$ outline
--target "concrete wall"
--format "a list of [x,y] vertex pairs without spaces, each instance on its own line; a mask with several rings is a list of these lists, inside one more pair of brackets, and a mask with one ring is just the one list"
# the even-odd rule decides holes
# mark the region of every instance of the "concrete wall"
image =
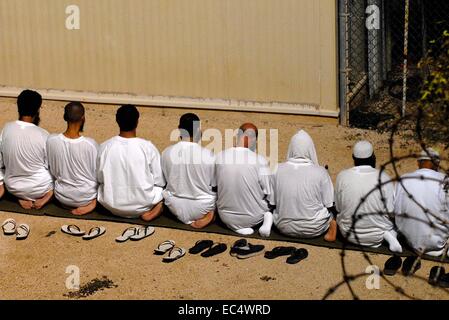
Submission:
[[[50,89],[43,94],[50,99],[73,99],[109,103],[134,102],[138,104],[227,109],[319,114],[334,116],[338,113],[337,96],[336,0],[22,0],[0,0],[0,95],[13,96],[23,87]],[[80,30],[66,30],[66,6],[76,4],[80,9]]]

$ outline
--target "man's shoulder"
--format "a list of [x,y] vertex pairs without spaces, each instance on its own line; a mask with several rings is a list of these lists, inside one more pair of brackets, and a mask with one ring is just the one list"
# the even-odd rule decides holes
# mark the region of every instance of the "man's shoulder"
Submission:
[[250,150],[254,155],[257,159],[257,163],[260,165],[266,166],[268,165],[268,161],[265,156],[262,155]]
[[61,136],[61,134],[57,134],[53,133],[54,134],[49,134],[48,139],[49,142],[55,140],[60,140]]
[[227,155],[231,155],[235,153],[236,149],[237,148],[232,147],[221,151],[216,155],[216,160],[219,161],[223,160]]
[[117,142],[116,137],[113,137],[109,139],[100,144],[100,150],[103,150],[111,146],[115,143]]
[[137,138],[138,143],[149,149],[153,152],[155,152],[159,154],[159,149],[154,145],[152,141],[141,138]]
[[18,125],[16,121],[13,121],[5,123],[4,128],[3,126],[3,130],[7,130],[13,127],[19,126]]
[[99,148],[99,146],[95,139],[88,137],[84,137],[84,139],[85,143],[94,148],[97,149]]
[[50,133],[45,129],[39,126],[35,125],[34,126],[30,126],[29,129],[36,132],[37,133],[41,134],[44,138],[48,138],[50,135]]
[[54,145],[60,143],[62,141],[61,136],[60,134],[50,134],[47,139],[47,145]]
[[342,181],[340,180],[348,179],[353,176],[356,175],[354,168],[348,168],[339,172],[336,179],[338,180],[336,181]]
[[202,154],[202,158],[203,158],[209,162],[210,161],[214,162],[216,157],[214,153],[211,150],[204,147],[198,144],[198,150],[200,150]]
[[47,137],[51,134],[45,129],[41,127],[37,126],[33,127],[43,135]]
[[166,154],[170,152],[171,150],[175,149],[175,150],[180,148],[181,146],[180,142],[178,142],[173,144],[172,144],[165,148],[162,152],[162,154]]

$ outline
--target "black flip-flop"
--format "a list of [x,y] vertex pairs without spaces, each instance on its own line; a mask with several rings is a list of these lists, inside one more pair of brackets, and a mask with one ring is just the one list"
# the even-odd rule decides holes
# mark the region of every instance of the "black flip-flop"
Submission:
[[402,259],[398,256],[392,256],[386,261],[384,265],[384,269],[383,273],[388,276],[394,276],[401,267],[402,265]]
[[279,246],[280,247],[275,247],[273,250],[265,252],[264,257],[268,259],[274,259],[278,257],[290,255],[297,249],[295,247],[291,247]]
[[192,254],[198,254],[206,249],[210,248],[215,243],[211,240],[200,240],[196,242],[196,243],[193,247],[189,249],[189,253]]
[[403,275],[408,276],[412,275],[421,268],[421,262],[418,256],[410,256],[405,259],[403,264],[402,267],[402,271]]
[[234,243],[230,250],[230,255],[234,257],[238,256],[236,251],[243,248],[248,246],[248,243],[246,239],[240,239],[235,242]]
[[222,253],[226,251],[227,249],[227,245],[223,243],[219,243],[211,247],[207,250],[201,253],[201,256],[207,258],[207,257],[211,257]]
[[[435,286],[440,285],[440,279],[441,281],[444,275],[445,275],[445,271],[444,267],[439,266],[436,266],[432,267],[429,275],[428,282],[430,285]],[[443,283],[444,283],[449,279],[444,279]]]
[[438,280],[438,286],[442,288],[449,288],[449,275],[448,273],[444,273],[446,274],[441,275]]
[[306,249],[302,248],[298,249],[296,249],[291,255],[291,256],[287,258],[286,262],[289,264],[296,264],[305,259],[308,257],[308,252]]
[[[247,243],[246,246],[237,247],[233,247],[232,249],[234,254],[230,254],[240,259],[246,259],[262,254],[265,247],[264,245],[254,245],[250,243]],[[243,242],[239,243],[243,245]]]

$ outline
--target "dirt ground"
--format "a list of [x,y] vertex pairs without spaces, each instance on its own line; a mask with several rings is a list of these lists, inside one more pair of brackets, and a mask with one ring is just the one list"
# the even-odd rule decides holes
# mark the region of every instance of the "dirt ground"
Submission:
[[[296,265],[287,265],[284,257],[269,261],[261,255],[247,260],[238,260],[225,253],[211,258],[189,255],[172,264],[162,264],[161,258],[152,254],[153,250],[162,240],[173,239],[178,245],[188,249],[201,239],[210,239],[232,245],[237,237],[196,233],[158,228],[153,236],[142,241],[119,244],[113,240],[129,225],[115,223],[84,221],[4,213],[0,212],[0,221],[10,217],[30,225],[31,233],[27,241],[19,242],[13,238],[0,235],[0,299],[321,299],[329,289],[343,280],[343,273],[340,250],[336,250],[299,245],[309,250],[309,257]],[[329,165],[330,174],[334,180],[339,171],[351,166],[351,147],[358,139],[366,138],[374,143],[379,164],[389,160],[388,135],[356,129],[342,128],[332,119],[298,116],[195,110],[203,121],[203,129],[214,128],[221,130],[238,128],[243,122],[252,121],[261,129],[279,129],[279,161],[284,160],[290,138],[298,129],[304,129],[314,138],[320,163]],[[179,116],[187,110],[166,108],[140,108],[141,116],[138,134],[142,137],[151,140],[161,151],[170,144],[170,132],[176,128]],[[87,115],[85,135],[94,138],[100,143],[116,134],[115,113],[117,107],[105,105],[86,105]],[[448,299],[449,294],[441,289],[432,288],[426,281],[430,269],[435,263],[425,262],[415,278],[406,278],[400,275],[387,279],[413,297],[420,299]],[[369,273],[352,282],[354,291],[361,299],[406,299],[405,295],[399,293],[384,279],[380,280],[379,289],[368,289],[366,285]],[[52,133],[61,132],[65,127],[62,102],[45,102],[41,115],[41,126]],[[60,230],[61,225],[75,223],[85,230],[100,225],[107,227],[107,234],[90,242],[64,235]],[[346,252],[344,265],[349,275],[363,274],[371,264],[358,252]],[[17,118],[15,99],[0,99],[0,126]],[[80,269],[81,292],[66,289],[67,270],[71,265]],[[410,142],[397,139],[395,143],[395,154],[405,154],[417,147]],[[352,295],[346,286],[341,286],[332,294],[331,299],[351,299]],[[369,254],[372,264],[381,269],[388,256]],[[415,169],[414,160],[400,162],[398,166],[401,173]],[[286,243],[253,240],[250,242],[265,244],[267,250]]]

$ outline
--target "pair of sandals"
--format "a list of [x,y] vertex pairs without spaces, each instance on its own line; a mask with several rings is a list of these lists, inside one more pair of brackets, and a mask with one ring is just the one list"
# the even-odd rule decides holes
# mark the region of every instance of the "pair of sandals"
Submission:
[[164,257],[162,261],[165,263],[170,263],[175,261],[181,258],[186,255],[186,251],[184,248],[176,247],[175,241],[171,240],[166,240],[159,244],[157,248],[153,251],[155,255],[160,255],[160,256],[165,254],[168,252],[168,256]]
[[268,259],[274,259],[283,256],[289,256],[286,260],[287,265],[288,264],[296,264],[305,259],[308,257],[308,252],[306,249],[302,248],[289,247],[279,246],[280,247],[276,247],[270,251],[265,252],[264,256]]
[[239,259],[247,259],[258,255],[262,253],[266,246],[262,245],[254,245],[250,243],[245,239],[240,239],[235,242],[231,248],[230,253],[231,256],[236,257]]
[[226,251],[227,249],[227,245],[223,243],[219,243],[213,244],[215,243],[211,240],[200,240],[196,242],[196,243],[193,247],[189,249],[189,253],[194,255],[197,254],[201,253],[201,256],[206,258],[214,256],[222,253]]
[[121,243],[125,242],[129,240],[134,241],[139,241],[150,236],[155,233],[155,228],[151,226],[141,226],[139,227],[130,227],[124,230],[121,236],[117,237],[114,241]]
[[17,222],[13,219],[8,219],[3,222],[2,226],[3,234],[7,236],[16,235],[16,240],[25,240],[28,236],[30,232],[30,227],[26,224],[21,224],[17,226]]
[[106,228],[101,226],[99,227],[95,227],[90,229],[87,233],[79,228],[77,225],[64,225],[60,228],[63,233],[77,237],[82,237],[83,240],[91,240],[97,238],[101,236],[106,233]]
[[398,256],[393,256],[386,261],[384,268],[383,274],[389,276],[393,276],[402,268],[402,274],[405,276],[410,276],[417,272],[421,267],[421,262],[419,257],[415,256],[408,256],[402,263],[402,259]]

